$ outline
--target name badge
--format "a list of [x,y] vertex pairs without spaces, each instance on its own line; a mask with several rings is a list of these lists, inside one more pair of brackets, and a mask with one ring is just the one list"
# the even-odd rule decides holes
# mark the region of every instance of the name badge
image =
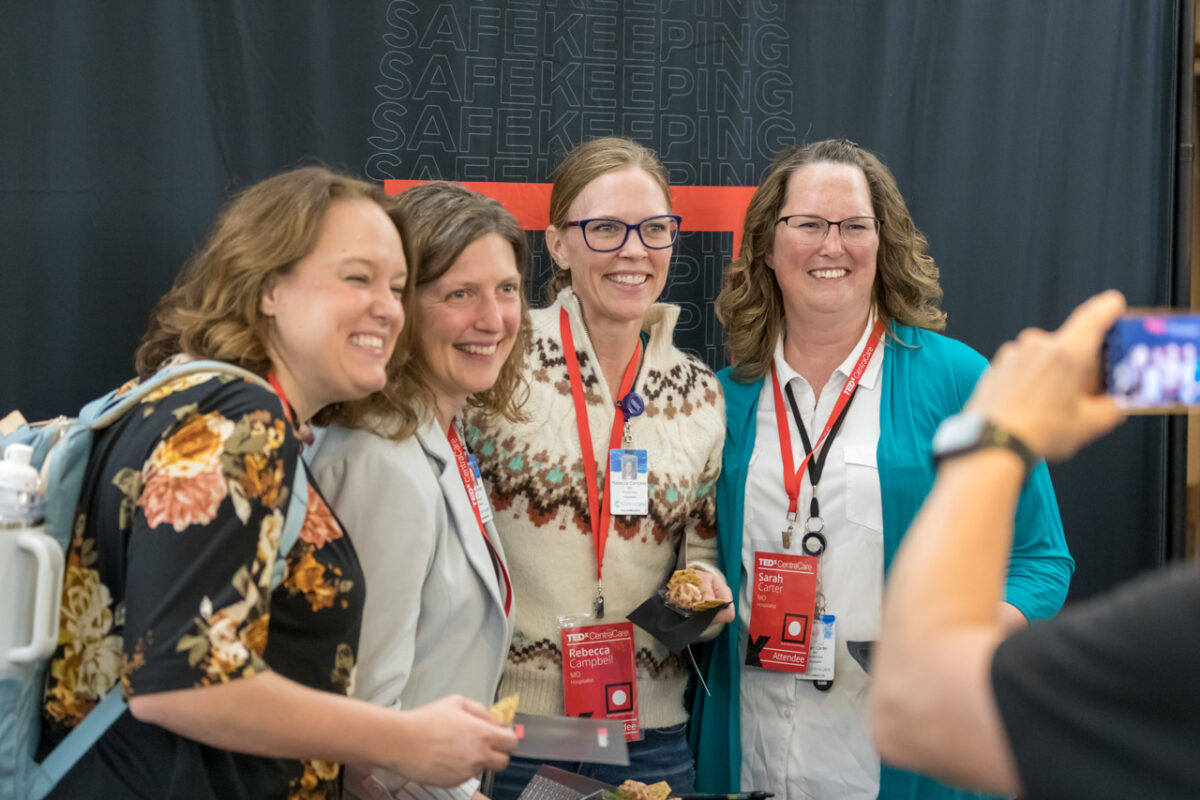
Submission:
[[825,613],[816,619],[808,656],[807,670],[796,677],[801,680],[832,681],[835,675],[836,633],[836,624],[835,615]]
[[818,559],[811,556],[755,551],[752,603],[745,665],[771,670],[802,673],[808,669],[810,645],[815,632],[813,622],[815,603]]
[[614,515],[648,515],[648,456],[646,450],[632,449],[611,449],[609,453],[609,490],[610,512]]
[[472,453],[468,458],[471,470],[474,487],[476,504],[479,512],[481,523],[486,524],[493,520],[493,514],[477,460]]
[[563,655],[563,672],[565,711],[566,716],[603,718],[622,721],[625,741],[641,740],[639,725],[633,627],[631,622],[618,623],[561,628],[560,632]]

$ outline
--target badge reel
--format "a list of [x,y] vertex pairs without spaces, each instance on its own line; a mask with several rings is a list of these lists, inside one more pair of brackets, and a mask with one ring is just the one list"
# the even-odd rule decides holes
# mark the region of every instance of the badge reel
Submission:
[[608,476],[610,513],[617,515],[632,515],[643,516],[648,514],[648,454],[645,449],[633,449],[629,421],[634,417],[641,415],[645,408],[644,400],[635,392],[629,391],[617,405],[625,419],[622,447],[609,450]]
[[810,516],[804,523],[805,533],[801,540],[801,548],[805,555],[819,558],[826,549],[827,541],[823,531],[823,519],[819,516]]

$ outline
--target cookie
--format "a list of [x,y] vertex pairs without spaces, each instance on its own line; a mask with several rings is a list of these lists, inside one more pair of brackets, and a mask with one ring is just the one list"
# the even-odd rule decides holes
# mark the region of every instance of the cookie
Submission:
[[504,725],[511,725],[513,721],[518,705],[519,698],[519,694],[513,694],[501,699],[491,706],[489,712],[494,720],[498,723]]

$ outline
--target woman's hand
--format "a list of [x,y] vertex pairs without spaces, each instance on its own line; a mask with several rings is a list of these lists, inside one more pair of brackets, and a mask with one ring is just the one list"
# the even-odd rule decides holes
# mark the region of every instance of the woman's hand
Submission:
[[[705,567],[700,567],[695,569],[701,584],[702,600],[718,600],[722,602],[729,602],[733,600],[732,593],[723,575],[715,570]],[[721,610],[713,619],[713,625],[729,623],[735,619],[734,605],[729,605]]]
[[511,727],[501,725],[494,721],[484,706],[470,699],[454,695],[409,711],[393,712],[406,717],[407,731],[391,769],[419,782],[448,788],[456,786],[487,769],[499,771],[507,766],[510,753],[516,748],[517,738]]
[[272,671],[214,686],[133,696],[128,703],[135,718],[216,748],[275,758],[312,759],[383,767],[416,781],[448,788],[456,786],[487,768],[503,769],[518,741],[512,729],[496,723],[481,704],[455,695],[412,710],[398,711],[347,697],[302,686]]

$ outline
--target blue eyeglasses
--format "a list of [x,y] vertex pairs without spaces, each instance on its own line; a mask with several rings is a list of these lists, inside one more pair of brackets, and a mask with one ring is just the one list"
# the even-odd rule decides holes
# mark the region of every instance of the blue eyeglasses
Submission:
[[643,245],[649,249],[664,249],[672,246],[677,238],[682,218],[678,215],[659,215],[646,218],[637,223],[630,224],[618,219],[606,218],[597,218],[566,222],[566,225],[580,227],[586,246],[595,252],[612,252],[624,247],[631,230],[636,230]]

